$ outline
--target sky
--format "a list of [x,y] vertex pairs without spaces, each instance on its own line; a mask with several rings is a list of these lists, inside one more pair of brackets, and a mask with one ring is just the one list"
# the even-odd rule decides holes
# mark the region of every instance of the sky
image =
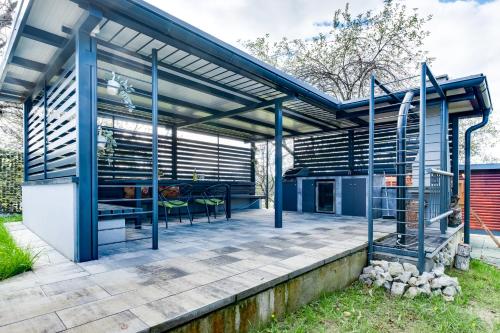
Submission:
[[[500,125],[500,0],[493,1],[489,0],[456,1],[452,0],[406,0],[407,8],[418,8],[421,15],[426,16],[432,13],[433,19],[425,26],[431,33],[424,44],[430,56],[436,58],[431,67],[435,75],[447,74],[452,78],[484,73],[487,77],[493,104],[498,110],[492,114],[492,121]],[[314,35],[322,29],[314,25],[315,22],[328,21],[332,19],[334,11],[345,6],[346,0],[192,0],[148,0],[148,2],[236,47],[241,47],[237,40],[254,39],[268,33],[276,40],[285,36],[289,38],[306,38]],[[382,0],[351,0],[350,5],[353,13],[382,7]],[[500,138],[499,143],[491,153],[500,155]]]

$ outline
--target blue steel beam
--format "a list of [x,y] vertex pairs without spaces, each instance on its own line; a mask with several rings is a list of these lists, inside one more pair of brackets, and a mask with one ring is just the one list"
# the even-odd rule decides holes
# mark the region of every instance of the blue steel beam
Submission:
[[437,82],[429,67],[427,65],[426,67],[426,73],[431,83],[434,87],[436,91],[442,99],[446,100],[446,95],[441,87]]
[[35,61],[17,56],[13,56],[11,60],[11,63],[17,66],[28,69],[36,71],[41,72],[43,73],[47,68],[46,64]]
[[[216,120],[227,118],[265,108],[275,104],[279,101],[283,102],[294,98],[292,97],[283,97],[274,100],[266,101],[250,105],[232,110],[226,111],[221,111],[216,114],[191,121],[184,124],[179,125],[179,127],[184,127],[197,124],[209,122]],[[250,119],[247,121],[251,121]]]
[[[96,92],[97,82],[97,59],[96,55],[97,47],[95,39],[90,36],[90,30],[80,29],[75,32],[75,54],[77,86],[77,121],[77,170],[76,175],[79,180],[77,202],[77,252],[75,260],[79,262],[98,259],[98,217],[97,204],[98,200],[97,187],[97,96]],[[100,19],[97,15],[94,21],[96,26]]]
[[421,85],[420,89],[419,112],[419,153],[418,196],[419,205],[418,206],[418,268],[420,273],[423,273],[425,269],[425,232],[424,228],[425,224],[425,178],[426,140],[426,92],[427,94],[426,84],[427,64],[423,61],[421,64]]
[[485,126],[488,122],[491,109],[486,109],[483,113],[483,117],[481,122],[470,127],[466,130],[465,135],[465,178],[464,201],[464,243],[470,244],[470,196],[471,170],[470,166],[471,154],[471,137],[473,132]]
[[4,80],[5,83],[7,83],[23,87],[24,88],[29,91],[33,89],[35,85],[34,83],[23,79],[6,76]]
[[30,39],[46,44],[59,48],[65,45],[68,41],[68,39],[64,37],[42,30],[32,26],[26,25],[23,30],[22,33],[23,36]]
[[153,198],[152,206],[153,213],[152,216],[152,249],[158,249],[158,64],[157,49],[153,49],[152,58],[151,74],[152,80],[152,160],[152,200]]
[[28,130],[28,123],[29,113],[32,108],[32,100],[30,96],[24,101],[23,108],[23,165],[24,181],[29,181],[28,174],[29,176],[28,161],[29,157]]
[[282,210],[283,206],[282,179],[282,120],[283,116],[282,107],[282,101],[277,101],[275,105],[275,196],[274,200],[275,218],[275,228],[282,228]]
[[375,76],[372,72],[370,79],[370,86],[369,109],[369,146],[368,177],[368,211],[367,215],[368,221],[368,259],[370,262],[373,258],[373,190],[374,161],[374,141],[375,119],[375,97],[374,93],[375,85]]
[[172,175],[172,179],[176,180],[177,178],[177,174],[178,146],[178,137],[177,126],[174,125],[171,130],[172,130],[171,138],[172,140],[171,155],[172,153],[171,163]]
[[[441,150],[440,159],[440,169],[443,171],[449,171],[448,160],[449,162],[449,144],[448,140],[449,132],[449,125],[448,121],[449,117],[448,112],[448,103],[446,99],[442,99],[440,114],[441,117],[440,121],[441,125],[440,132],[441,136],[440,141],[440,152]],[[440,198],[440,214],[445,213],[449,208],[447,204],[450,194],[448,192],[450,180],[448,176],[441,176],[440,177],[442,181],[440,187],[441,185]],[[442,235],[445,235],[447,229],[448,221],[447,217],[440,220],[440,230]]]
[[459,118],[454,116],[451,118],[452,126],[452,160],[451,167],[452,165],[453,178],[452,191],[453,195],[458,196],[459,194]]

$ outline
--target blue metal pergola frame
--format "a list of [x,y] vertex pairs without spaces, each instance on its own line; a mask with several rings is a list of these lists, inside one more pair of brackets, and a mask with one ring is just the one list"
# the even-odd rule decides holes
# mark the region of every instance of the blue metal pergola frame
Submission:
[[[350,133],[349,150],[349,165],[352,170],[354,163],[354,130],[368,127],[372,133],[377,115],[395,111],[405,92],[391,92],[372,75],[370,82],[370,99],[341,102],[172,16],[140,0],[97,1],[93,0],[71,0],[84,10],[84,14],[73,27],[62,27],[66,37],[27,24],[27,19],[34,1],[23,2],[2,67],[0,83],[22,88],[18,91],[0,86],[0,99],[24,101],[25,129],[25,180],[28,180],[28,119],[35,95],[42,90],[44,102],[44,125],[43,142],[47,142],[47,93],[50,89],[51,79],[60,75],[62,67],[74,53],[77,76],[77,126],[76,176],[79,180],[78,191],[78,260],[83,261],[98,258],[97,234],[98,230],[97,117],[99,103],[112,107],[116,106],[116,101],[100,97],[97,89],[105,83],[99,76],[98,61],[118,67],[123,66],[151,79],[151,92],[136,87],[136,94],[151,97],[151,108],[138,104],[136,121],[147,121],[151,116],[152,132],[152,193],[158,192],[158,124],[168,124],[172,129],[172,178],[177,180],[177,129],[187,128],[202,132],[254,141],[275,139],[275,228],[282,228],[282,140],[287,137],[310,136],[326,132],[343,131]],[[474,110],[452,116],[452,169],[457,171],[453,181],[454,192],[458,184],[458,117],[484,114],[483,122],[467,131],[466,140],[466,175],[470,152],[470,134],[487,122],[491,102],[483,100],[483,93],[479,87],[487,80],[482,75],[438,83],[424,62],[421,74],[421,86],[414,91],[421,96],[421,140],[425,140],[425,114],[427,105],[440,103],[442,112],[442,142],[447,141],[448,117],[448,102],[470,101]],[[131,40],[121,45],[96,37],[96,27],[103,28],[109,21],[132,29],[154,40],[164,43],[162,47],[152,47],[150,55],[126,49]],[[186,53],[179,61],[192,56],[224,69],[226,77],[241,84],[231,85],[232,81],[214,80],[221,73],[208,77],[193,70],[163,61],[159,54],[167,46]],[[221,99],[239,106],[223,110],[166,95],[160,88],[160,80],[192,89],[211,97]],[[50,63],[44,63],[21,57],[14,52],[22,37],[57,49]],[[9,64],[44,74],[34,82],[10,75],[6,69]],[[153,196],[153,220],[152,248],[158,248],[158,199]],[[201,117],[194,117],[162,108],[162,103],[203,113]],[[370,190],[373,184],[373,133],[370,135],[369,174]],[[369,255],[373,254],[373,217],[369,208]],[[425,154],[420,154],[419,185],[424,185]],[[258,119],[249,115],[257,109],[272,117],[273,121]],[[442,143],[441,168],[447,171],[445,147]],[[43,173],[47,179],[47,148],[44,144]],[[223,123],[228,119],[252,125],[248,127],[239,127],[233,123]],[[463,93],[447,97],[445,91],[464,89]],[[387,95],[375,97],[374,86],[381,88]],[[305,132],[289,123],[295,122],[311,129]],[[117,113],[112,117],[127,119],[130,115]],[[419,220],[419,237],[423,230],[424,222]],[[424,96],[435,93],[439,96],[429,100]],[[424,249],[419,244],[419,263]],[[441,225],[443,232],[446,226],[443,218]],[[266,196],[269,189],[268,181],[266,177]],[[433,86],[427,88],[427,77]],[[469,202],[466,196],[466,213]],[[390,105],[376,107],[386,102]],[[368,115],[369,121],[362,120]],[[370,199],[374,194],[369,190]]]

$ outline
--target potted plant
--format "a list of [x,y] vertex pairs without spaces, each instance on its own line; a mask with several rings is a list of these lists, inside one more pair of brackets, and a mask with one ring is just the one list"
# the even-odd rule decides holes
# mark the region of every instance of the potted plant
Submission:
[[136,108],[131,99],[130,94],[134,92],[135,90],[132,85],[129,84],[127,79],[124,79],[118,75],[115,74],[115,72],[112,72],[112,78],[107,81],[107,90],[108,94],[116,96],[120,96],[124,105],[130,111],[132,111]]
[[110,95],[117,95],[119,94],[120,84],[116,79],[116,76],[114,72],[112,72],[112,78],[107,81],[107,93]]
[[99,158],[105,158],[110,166],[112,161],[112,156],[117,145],[116,141],[113,136],[113,132],[110,130],[106,130],[99,126],[97,141],[98,150],[97,154]]

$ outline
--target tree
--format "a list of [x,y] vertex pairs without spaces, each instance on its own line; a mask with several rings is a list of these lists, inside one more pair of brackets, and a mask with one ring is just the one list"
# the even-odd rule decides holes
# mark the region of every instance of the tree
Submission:
[[[23,139],[22,135],[23,131],[23,118],[22,109],[19,104],[7,102],[0,102],[0,148],[6,149],[21,150]],[[17,5],[17,1],[5,0],[0,1],[0,56],[3,56],[4,49],[7,43],[9,33],[13,18],[13,14]]]
[[378,13],[370,10],[355,16],[351,12],[348,2],[343,10],[336,10],[331,22],[316,23],[316,25],[329,28],[328,32],[319,34],[307,39],[291,39],[283,38],[277,42],[272,42],[269,34],[254,40],[240,41],[245,48],[256,57],[293,75],[313,85],[340,100],[345,100],[367,96],[371,71],[375,71],[379,80],[383,82],[390,82],[415,75],[420,61],[428,56],[423,47],[423,41],[430,33],[423,28],[432,16],[421,17],[416,9],[409,10],[405,5],[398,1],[386,0],[382,9]]

